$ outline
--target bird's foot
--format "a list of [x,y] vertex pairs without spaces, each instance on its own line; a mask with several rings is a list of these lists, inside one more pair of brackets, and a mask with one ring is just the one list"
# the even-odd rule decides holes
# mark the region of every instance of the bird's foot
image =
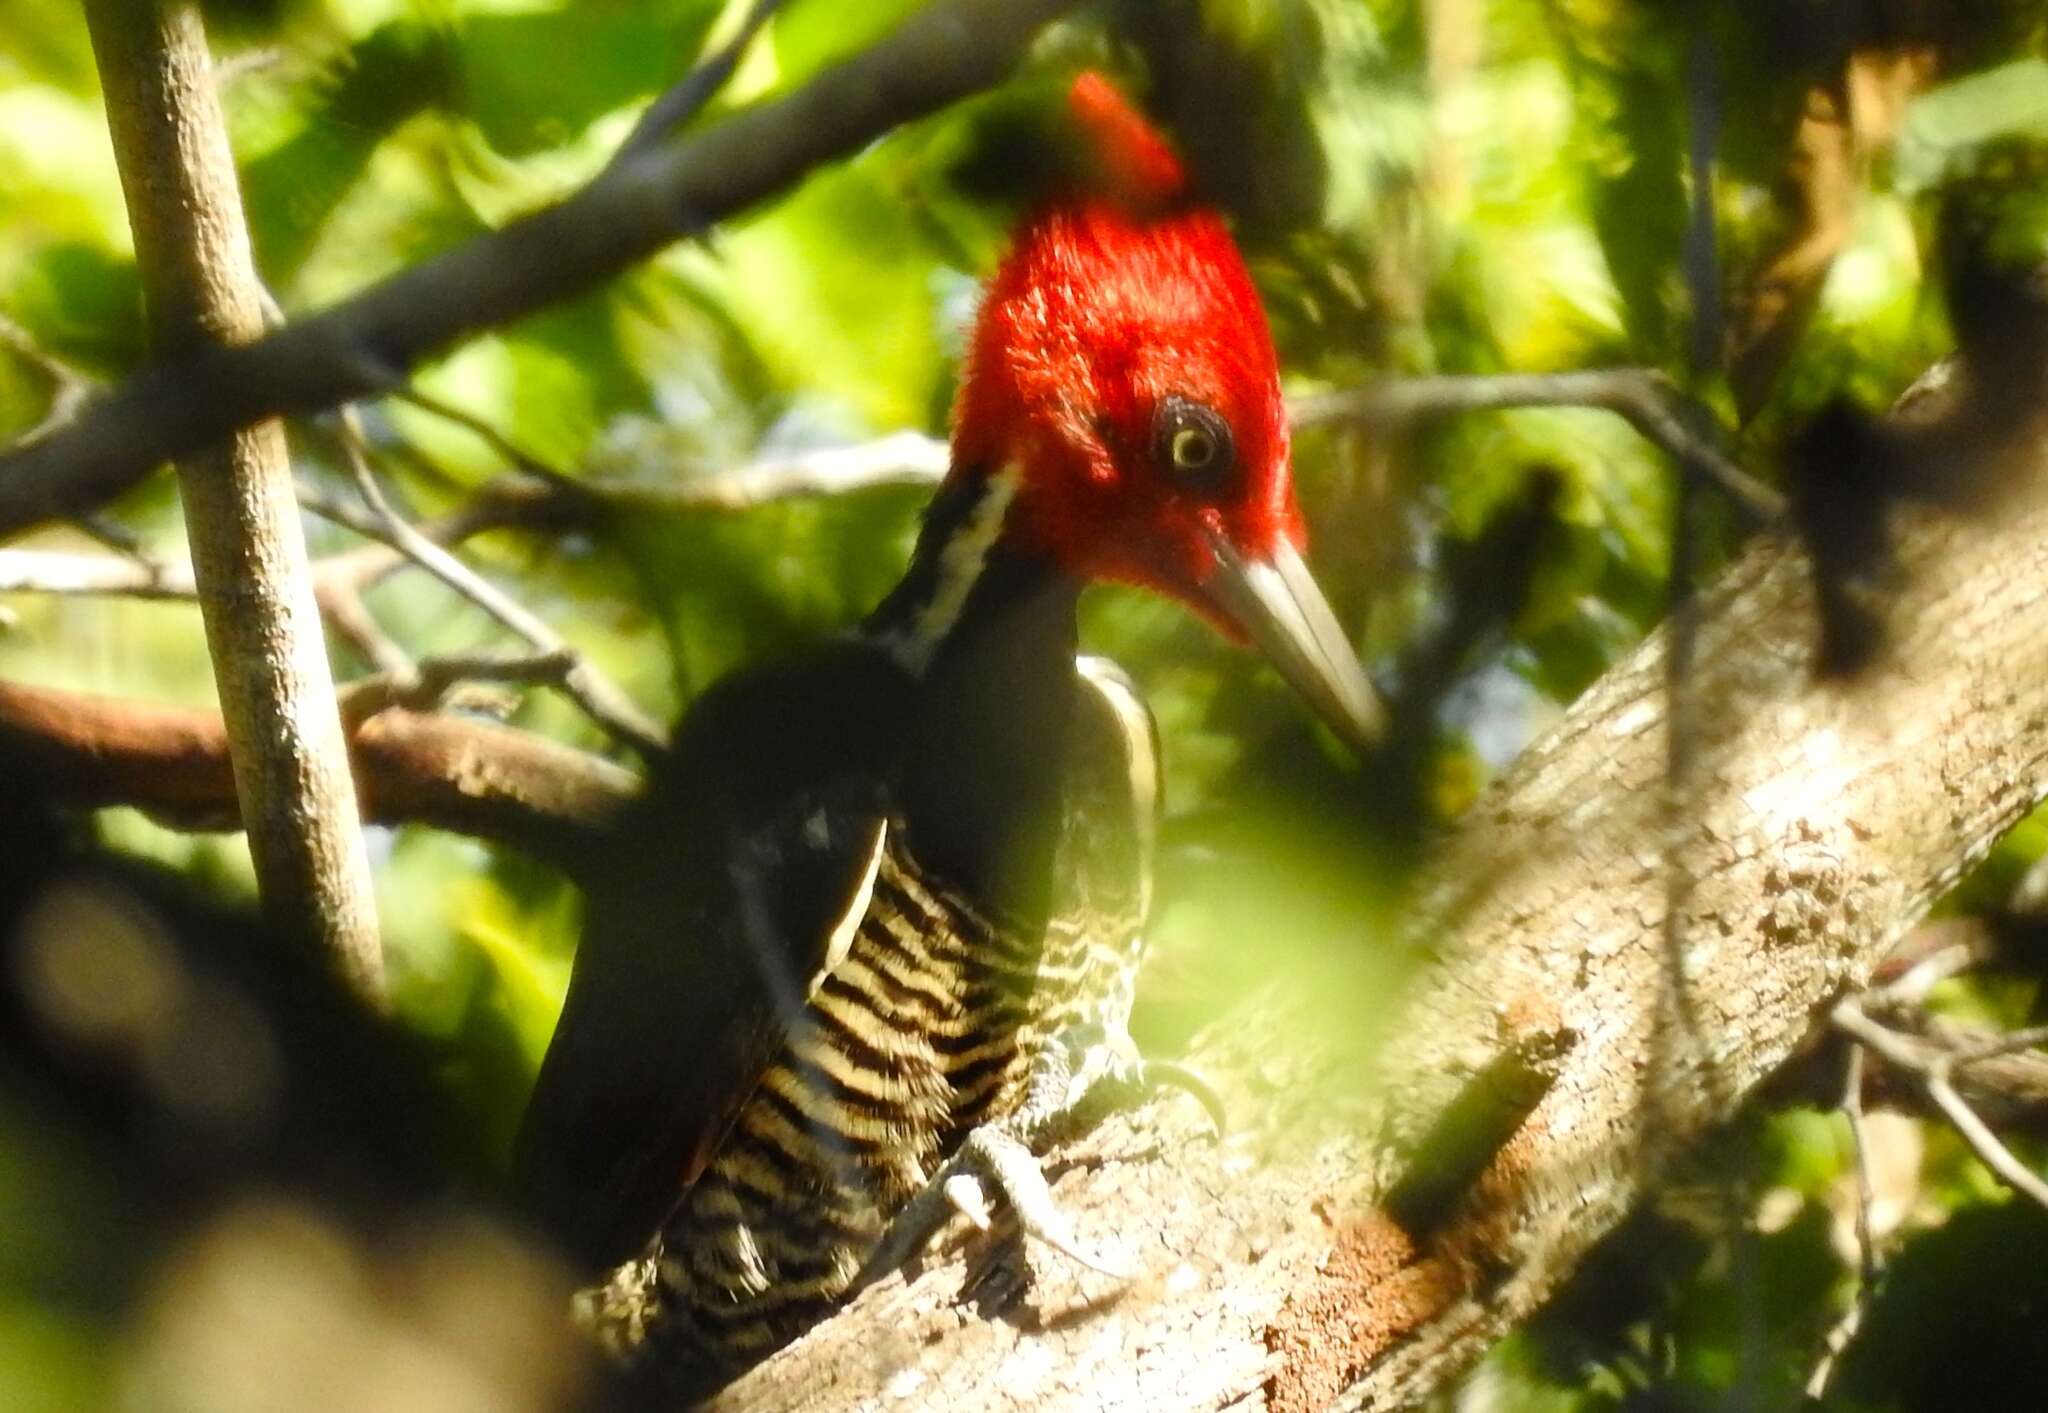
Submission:
[[1136,1273],[1128,1264],[1090,1251],[1079,1239],[1069,1218],[1054,1198],[1035,1155],[1053,1144],[1088,1132],[1111,1113],[1137,1105],[1166,1088],[1179,1088],[1200,1101],[1220,1135],[1225,1129],[1225,1112],[1216,1091],[1195,1071],[1178,1063],[1144,1060],[1124,1031],[1091,1024],[1074,1027],[1052,1038],[1034,1062],[1021,1104],[1002,1120],[973,1129],[935,1176],[899,1211],[853,1286],[856,1291],[882,1278],[919,1253],[951,1218],[958,1214],[983,1233],[994,1227],[989,1190],[1002,1196],[1019,1230],[1085,1267],[1123,1282]]
[[1001,1195],[1016,1226],[1025,1236],[1044,1243],[1081,1265],[1118,1280],[1128,1280],[1133,1273],[1127,1265],[1089,1250],[1076,1235],[1071,1222],[1053,1196],[1035,1156],[1023,1140],[1001,1125],[991,1124],[972,1130],[930,1183],[899,1212],[856,1283],[860,1288],[890,1272],[918,1253],[955,1214],[982,1232],[991,1232],[996,1224],[989,1193]]

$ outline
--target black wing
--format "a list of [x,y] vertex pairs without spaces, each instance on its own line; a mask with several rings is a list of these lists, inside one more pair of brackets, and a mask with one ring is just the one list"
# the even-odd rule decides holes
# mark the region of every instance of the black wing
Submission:
[[888,777],[900,737],[910,680],[878,651],[849,642],[790,665],[758,669],[723,681],[697,702],[680,727],[672,756],[620,827],[606,863],[589,884],[587,916],[565,1005],[526,1112],[515,1154],[516,1181],[532,1210],[575,1260],[593,1271],[637,1255],[705,1164],[781,1043],[839,924],[859,899],[880,835]]

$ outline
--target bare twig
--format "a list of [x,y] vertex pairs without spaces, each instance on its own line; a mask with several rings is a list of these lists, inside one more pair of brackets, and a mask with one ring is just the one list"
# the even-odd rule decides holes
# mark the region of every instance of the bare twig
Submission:
[[1692,473],[1717,486],[1758,522],[1775,522],[1786,513],[1786,501],[1777,491],[1756,479],[1722,452],[1705,426],[1710,419],[1660,371],[1644,368],[1618,368],[1544,374],[1456,375],[1395,379],[1358,388],[1319,393],[1295,400],[1291,407],[1294,427],[1303,428],[1350,422],[1391,424],[1451,414],[1530,407],[1588,407],[1614,412]]
[[1996,945],[1989,928],[1979,919],[1958,918],[1927,924],[1913,932],[1880,968],[1871,988],[1870,1003],[1887,1008],[1918,1007],[1937,984],[1985,962],[1996,952]]
[[[485,484],[463,506],[413,525],[414,532],[447,549],[482,534],[509,529],[541,531],[589,523],[615,514],[645,512],[676,514],[740,511],[788,499],[833,496],[892,486],[927,487],[943,479],[949,460],[945,442],[908,430],[861,443],[764,458],[726,472],[655,487],[568,478],[577,489],[569,497],[516,475]],[[0,592],[191,599],[194,593],[189,567],[52,551],[0,549]],[[305,507],[370,539],[371,543],[321,557],[311,566],[316,589],[331,624],[354,640],[335,619],[345,615],[345,602],[416,559],[387,541],[386,525],[309,487],[300,488]]]
[[615,507],[675,511],[738,511],[788,499],[846,494],[887,486],[935,486],[947,473],[950,452],[945,441],[917,432],[902,431],[865,442],[764,458],[728,472],[689,479],[659,488],[599,484],[592,488]]
[[1956,1091],[1952,1083],[1953,1061],[1951,1057],[1939,1055],[1925,1078],[1927,1092],[1969,1144],[1978,1157],[2012,1188],[2048,1209],[2048,1183],[2019,1160]]
[[396,549],[544,654],[568,654],[576,661],[561,679],[561,690],[616,739],[645,755],[658,755],[667,747],[663,731],[630,698],[577,652],[543,619],[488,581],[396,513],[385,498],[368,461],[359,426],[345,412],[343,444],[369,514],[358,514],[313,492],[301,491],[301,503],[315,512]]
[[470,431],[516,469],[571,499],[588,497],[590,493],[584,482],[530,453],[487,419],[408,384],[392,391],[392,396]]
[[62,427],[0,455],[0,536],[95,508],[163,463],[266,416],[310,413],[394,389],[416,363],[476,333],[586,291],[661,248],[785,189],[815,166],[860,148],[898,124],[926,114],[997,81],[1038,31],[1071,6],[1073,0],[940,0],[917,11],[883,41],[825,71],[791,94],[747,108],[679,142],[657,144],[612,167],[569,198],[394,276],[327,311],[307,316],[246,345],[201,351],[148,369],[116,386]]
[[[0,313],[0,344],[45,377],[50,384],[50,399],[42,419],[21,438],[28,442],[70,419],[99,385],[99,381],[51,352],[16,322]],[[134,533],[97,513],[82,513],[71,518],[71,524],[88,537],[144,566],[153,566],[158,563]]]
[[[23,593],[40,595],[129,597],[143,600],[196,602],[198,592],[189,564],[171,565],[153,561],[49,551],[0,549],[0,593]],[[410,670],[411,659],[375,623],[362,604],[359,590],[364,570],[379,567],[362,563],[354,551],[314,562],[311,571],[316,602],[329,627],[382,673],[398,675]],[[407,562],[395,552],[377,545],[378,554],[389,555],[394,564]]]
[[727,82],[750,43],[779,8],[782,0],[756,0],[735,35],[722,49],[700,63],[648,107],[611,160],[613,166],[659,144],[671,133],[695,116]]
[[21,436],[22,443],[31,442],[70,420],[84,403],[97,384],[95,379],[49,351],[25,329],[9,317],[0,314],[0,344],[43,376],[50,384],[50,401],[42,419]]
[[96,542],[122,556],[147,568],[158,564],[139,537],[125,527],[100,515],[84,515],[71,522],[79,531]]
[[1841,1107],[1847,1121],[1852,1143],[1856,1184],[1856,1227],[1863,1295],[1866,1300],[1883,1270],[1883,1259],[1875,1244],[1872,1220],[1874,1189],[1862,1099],[1864,1052],[1860,1046],[1852,1046],[1845,1064],[1844,1092]]
[[0,548],[0,592],[72,596],[77,595],[112,596],[159,600],[194,600],[197,592],[189,565],[151,567],[129,559],[106,555]]
[[225,90],[246,78],[273,69],[285,59],[285,50],[278,45],[248,49],[221,59],[214,64],[214,79],[218,88]]
[[[1881,992],[1867,992],[1859,999],[1865,1013],[1896,1033],[1920,1040],[1960,1057],[1954,1076],[1955,1087],[1973,1109],[2000,1132],[2048,1136],[2048,1055],[2035,1048],[2013,1053],[2005,1045],[2006,1036],[1939,1018],[1918,1007],[1888,1007]],[[1940,1116],[1914,1071],[1879,1066],[1866,1075],[1864,1104],[1925,1117]]]
[[579,661],[572,652],[558,652],[521,655],[438,655],[426,658],[396,674],[381,673],[349,683],[343,701],[344,716],[355,721],[394,707],[419,712],[430,711],[440,706],[456,686],[467,683],[481,683],[560,686]]
[[1856,1336],[1883,1273],[1883,1257],[1876,1244],[1872,1215],[1875,1199],[1862,1097],[1866,1051],[1858,1044],[1847,1046],[1843,1094],[1839,1106],[1848,1124],[1854,1163],[1855,1191],[1855,1232],[1858,1245],[1858,1282],[1849,1306],[1824,1336],[1823,1351],[1804,1388],[1807,1398],[1817,1400],[1824,1397],[1840,1359]]
[[[1847,997],[1831,1011],[1831,1023],[1895,1067],[1911,1075],[1985,1165],[2016,1191],[2048,1209],[2048,1183],[2022,1163],[1991,1130],[1970,1104],[1955,1090],[1954,1077],[1956,1069],[2000,1052],[1980,1046],[1977,1054],[1959,1055],[1955,1050],[1897,1032],[1869,1017],[1858,997]],[[2041,1032],[2023,1032],[1998,1039],[2041,1039]]]
[[314,582],[316,598],[329,628],[378,673],[398,677],[413,672],[412,658],[377,622],[354,585],[345,578],[329,578],[316,572]]

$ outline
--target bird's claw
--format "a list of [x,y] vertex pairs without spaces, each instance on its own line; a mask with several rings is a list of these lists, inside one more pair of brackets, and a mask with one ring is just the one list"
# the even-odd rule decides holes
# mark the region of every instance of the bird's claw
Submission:
[[1123,1032],[1089,1024],[1061,1034],[1042,1051],[1020,1107],[1002,1121],[973,1129],[931,1180],[898,1211],[853,1286],[864,1289],[913,1258],[956,1213],[980,1231],[991,1230],[990,1189],[1004,1198],[1022,1234],[1053,1248],[1085,1268],[1124,1282],[1136,1275],[1130,1266],[1087,1250],[1052,1195],[1033,1150],[1084,1131],[1109,1113],[1149,1098],[1166,1088],[1182,1090],[1201,1103],[1220,1138],[1228,1129],[1221,1097],[1200,1073],[1180,1062],[1143,1060]]
[[1147,1098],[1166,1088],[1178,1089],[1194,1098],[1204,1109],[1213,1127],[1215,1137],[1220,1140],[1228,1135],[1228,1116],[1221,1097],[1205,1077],[1196,1069],[1174,1061],[1139,1060],[1137,1082]]
[[1046,1244],[1082,1266],[1119,1281],[1128,1281],[1135,1273],[1128,1265],[1090,1251],[1078,1238],[1069,1219],[1054,1198],[1033,1153],[1020,1139],[996,1125],[974,1129],[934,1178],[901,1209],[854,1283],[855,1291],[882,1279],[921,1250],[955,1213],[982,1232],[993,1228],[988,1189],[1001,1194],[1023,1235]]

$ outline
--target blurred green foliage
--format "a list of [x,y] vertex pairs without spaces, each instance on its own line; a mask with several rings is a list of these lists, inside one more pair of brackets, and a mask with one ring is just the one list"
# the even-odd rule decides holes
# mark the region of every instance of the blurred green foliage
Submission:
[[[890,136],[696,243],[679,245],[592,295],[476,340],[418,380],[572,473],[630,485],[672,485],[779,452],[914,427],[942,433],[974,290],[1021,201],[1032,116],[1075,64],[1108,63],[1148,91],[1239,226],[1271,310],[1291,389],[1305,392],[1382,376],[1653,364],[1726,408],[1728,369],[1689,357],[1699,289],[1733,305],[1799,231],[1791,143],[1804,103],[1859,54],[1933,56],[1900,117],[1859,144],[1842,243],[1737,450],[1768,475],[1784,433],[1829,397],[1885,402],[1947,348],[1934,245],[1939,194],[2014,143],[2048,136],[2048,72],[2038,7],[1508,0],[1128,0],[1056,30],[1009,87]],[[1664,612],[1671,559],[1672,468],[1608,414],[1548,409],[1299,438],[1297,468],[1320,578],[1397,695],[1408,650],[1448,620],[1457,553],[1516,510],[1539,470],[1555,481],[1529,577],[1417,705],[1422,733],[1398,789],[1350,769],[1270,674],[1167,605],[1112,590],[1087,603],[1086,641],[1126,662],[1148,689],[1167,736],[1169,819],[1156,941],[1171,981],[1148,1001],[1153,1034],[1180,1035],[1286,957],[1367,952],[1414,846]],[[571,188],[594,173],[645,103],[746,8],[705,0],[278,0],[210,6],[254,240],[264,274],[287,312],[321,306]],[[600,539],[489,538],[471,552],[653,709],[672,713],[722,671],[844,628],[880,595],[904,558],[920,497],[886,489],[739,513],[642,515]],[[1727,1187],[1744,1210],[1781,1191],[1793,1214],[1764,1236],[1662,1226],[1625,1297],[1580,1300],[1501,1352],[1481,1380],[1514,1408],[1691,1407],[1748,1377],[1775,1404],[1792,1396],[1850,1282],[1825,1214],[1847,1179],[1839,1124],[1801,1114],[1759,1121]],[[487,1147],[508,1136],[564,986],[579,904],[558,878],[468,842],[405,829],[375,839],[382,915],[400,1016],[435,1046],[449,1091]],[[143,359],[136,277],[82,23],[69,0],[8,0],[0,48],[0,305],[43,349],[99,377]],[[141,697],[203,703],[212,691],[195,613],[179,606],[17,597],[0,640],[0,676]],[[0,1259],[0,1407],[92,1407],[105,1392],[104,1306],[60,1294],[62,1258],[10,1241]],[[701,121],[791,86],[882,33],[913,4],[790,0]],[[0,1232],[43,1231],[95,1192],[89,1161],[34,1140],[0,1091]],[[450,506],[504,466],[478,437],[407,406],[372,417],[421,511]],[[400,576],[370,600],[391,633],[421,655],[490,642],[489,624],[431,582]],[[239,840],[173,835],[126,811],[98,821],[106,844],[160,859],[232,895],[249,887]],[[2048,185],[1989,168],[2000,247],[2038,253]],[[54,391],[45,369],[0,347],[0,439],[33,425]],[[1965,1160],[1929,1158],[1910,1231],[1985,1195]],[[1914,1309],[1916,1270],[1943,1270],[1998,1213],[1978,1211],[1887,1288],[1890,1308]],[[159,483],[119,509],[160,553],[178,554],[176,509]],[[556,700],[528,698],[515,720],[593,749],[602,739]],[[1685,158],[1702,102],[1719,113],[1713,189],[1695,191]],[[1705,286],[1687,263],[1686,226],[1700,201],[1714,215],[1720,263]],[[1993,871],[2008,881],[2042,850],[2038,824],[2002,848]],[[299,434],[303,475],[340,484],[321,435]],[[1892,1407],[1876,1372],[1856,1383],[1857,1406]],[[348,543],[316,523],[316,552]],[[1963,905],[2003,896],[1981,879]]]

